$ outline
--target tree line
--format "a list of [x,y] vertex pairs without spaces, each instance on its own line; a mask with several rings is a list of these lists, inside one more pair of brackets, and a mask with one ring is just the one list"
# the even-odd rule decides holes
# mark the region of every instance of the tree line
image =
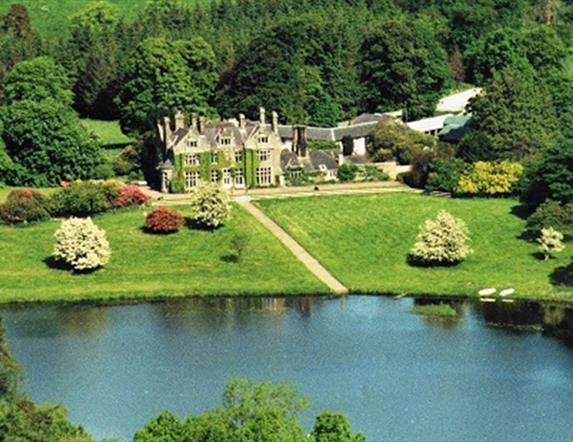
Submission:
[[22,185],[55,185],[61,180],[100,176],[103,161],[93,140],[79,124],[78,116],[119,120],[124,131],[145,140],[159,117],[179,109],[216,118],[230,118],[242,111],[254,119],[261,105],[278,111],[283,122],[328,126],[363,112],[402,110],[406,120],[432,115],[440,95],[469,83],[482,86],[488,92],[472,104],[472,128],[459,145],[459,155],[473,161],[512,158],[525,159],[567,135],[573,123],[573,78],[565,62],[573,37],[573,3],[569,0],[477,0],[471,3],[464,0],[215,0],[198,4],[185,0],[148,0],[135,20],[127,20],[117,6],[107,0],[94,0],[71,17],[68,30],[55,40],[36,34],[26,8],[15,4],[0,19],[1,132],[5,148],[0,147],[0,167],[5,182]]
[[[117,6],[105,0],[92,2],[71,17],[69,31],[56,41],[43,38],[34,31],[25,7],[16,4],[3,16],[0,28],[0,56],[3,61],[3,77],[17,62],[41,55],[50,56],[66,69],[74,94],[73,108],[83,116],[107,119],[120,118],[125,129],[135,133],[145,129],[156,115],[177,108],[227,118],[241,112],[254,116],[260,104],[278,110],[284,121],[328,126],[359,112],[404,109],[407,120],[432,115],[439,95],[463,80],[483,85],[500,67],[524,57],[530,62],[555,64],[563,59],[558,51],[568,45],[572,34],[570,22],[571,5],[553,0],[479,0],[471,3],[461,0],[440,1],[376,0],[217,0],[197,4],[184,0],[149,0],[135,20],[128,21]],[[540,47],[537,38],[541,33],[546,47]]]

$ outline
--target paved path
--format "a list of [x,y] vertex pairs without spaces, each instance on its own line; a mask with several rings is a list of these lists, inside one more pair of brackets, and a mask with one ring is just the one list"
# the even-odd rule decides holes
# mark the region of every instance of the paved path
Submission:
[[[335,184],[315,186],[268,188],[251,189],[247,191],[236,191],[229,195],[237,200],[247,197],[252,200],[261,199],[275,199],[301,197],[335,195],[367,194],[380,193],[405,192],[420,193],[421,190],[409,188],[408,186],[395,182],[383,182],[379,183],[363,183]],[[189,194],[165,194],[148,189],[144,191],[152,198],[154,205],[168,205],[173,206],[186,204],[189,199]]]
[[243,207],[278,238],[316,277],[329,287],[332,292],[337,295],[347,295],[349,290],[345,287],[332,275],[313,257],[285,231],[259,209],[251,203],[249,197],[238,197],[237,202]]

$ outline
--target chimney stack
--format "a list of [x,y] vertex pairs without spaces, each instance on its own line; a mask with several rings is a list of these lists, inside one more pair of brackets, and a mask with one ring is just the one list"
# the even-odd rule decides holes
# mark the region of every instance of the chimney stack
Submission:
[[274,111],[272,113],[272,132],[278,135],[279,131],[278,130],[278,113]]
[[192,113],[191,116],[191,129],[194,131],[198,130],[197,129],[197,118],[195,113]]
[[206,120],[204,116],[201,116],[199,119],[198,132],[201,134],[203,134],[205,130],[205,126]]
[[266,122],[265,108],[264,107],[260,107],[260,113],[259,111],[260,121],[260,126],[263,127],[265,126]]
[[164,118],[164,130],[165,142],[165,146],[168,147],[170,143],[171,139],[171,134],[170,119],[167,115]]
[[240,113],[239,116],[239,126],[241,129],[245,129],[246,125],[246,119],[244,114],[242,113]]
[[175,115],[175,130],[183,129],[185,125],[185,117],[183,113],[179,110],[178,110]]

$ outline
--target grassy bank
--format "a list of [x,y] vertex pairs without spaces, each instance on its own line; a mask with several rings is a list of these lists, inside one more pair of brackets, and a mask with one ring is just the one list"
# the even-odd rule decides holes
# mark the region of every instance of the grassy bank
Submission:
[[[237,205],[231,219],[226,226],[213,232],[192,230],[185,227],[175,235],[159,236],[146,234],[141,229],[146,209],[136,209],[105,214],[94,218],[95,223],[106,230],[113,254],[107,266],[91,274],[78,275],[55,267],[49,260],[54,244],[53,235],[61,222],[54,220],[25,227],[0,226],[0,302],[31,301],[79,300],[147,298],[193,295],[265,295],[326,293],[327,289],[266,230]],[[248,235],[249,241],[240,263],[234,263],[228,259],[230,239],[237,233]]]
[[133,141],[131,138],[122,133],[120,126],[118,121],[109,121],[89,119],[82,119],[81,122],[83,126],[94,134],[100,141],[103,147],[111,147],[127,145]]
[[[93,1],[91,0],[0,0],[0,14],[5,14],[13,3],[19,3],[24,5],[28,8],[31,18],[33,28],[44,36],[56,38],[61,36],[61,34],[67,30],[70,24],[70,17],[77,13],[81,9]],[[147,0],[110,0],[110,2],[118,6],[124,15],[129,20],[133,20],[137,15],[147,4]],[[210,0],[193,0],[193,3],[206,2]]]
[[[544,263],[536,257],[537,245],[520,239],[526,221],[511,213],[517,201],[504,199],[454,199],[405,194],[346,196],[261,201],[256,203],[296,239],[344,284],[353,292],[430,295],[476,296],[480,289],[491,287],[502,289],[512,287],[516,289],[515,298],[573,301],[573,271],[570,267],[573,250],[572,243],[556,258]],[[436,215],[440,209],[445,209],[466,221],[471,234],[474,253],[463,263],[454,267],[429,268],[413,267],[407,263],[406,257],[415,240],[419,225],[425,220]]]

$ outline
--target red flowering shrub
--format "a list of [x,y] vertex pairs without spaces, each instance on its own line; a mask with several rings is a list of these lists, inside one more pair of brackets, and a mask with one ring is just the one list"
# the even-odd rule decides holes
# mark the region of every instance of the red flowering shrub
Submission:
[[115,206],[120,208],[135,205],[143,205],[148,201],[148,197],[138,186],[126,184],[120,187],[117,191],[118,195],[115,202]]
[[147,215],[144,227],[146,231],[153,233],[169,233],[176,232],[185,222],[183,215],[179,211],[165,207],[156,207]]
[[0,217],[5,222],[11,224],[42,220],[49,218],[48,205],[48,198],[40,192],[29,189],[18,189],[11,191],[4,204],[0,205]]

